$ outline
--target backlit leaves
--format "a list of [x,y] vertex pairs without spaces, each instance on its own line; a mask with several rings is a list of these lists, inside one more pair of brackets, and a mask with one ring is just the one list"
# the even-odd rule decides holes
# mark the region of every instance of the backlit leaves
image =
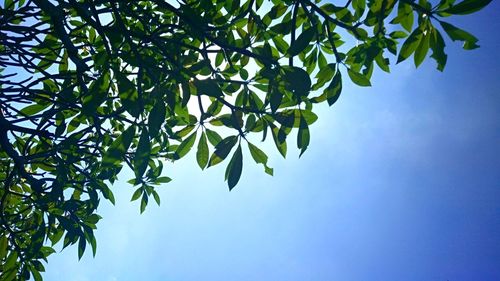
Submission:
[[493,0],[466,0],[454,5],[447,9],[441,12],[458,15],[464,15],[473,13],[478,11],[482,9],[489,4]]
[[[341,95],[344,77],[360,87],[370,86],[375,69],[390,72],[392,62],[400,63],[412,56],[416,66],[421,65],[430,54],[440,71],[446,66],[445,39],[463,42],[464,49],[478,48],[478,38],[441,18],[472,13],[485,8],[492,0],[442,0],[435,4],[428,1],[374,0],[353,0],[343,4],[314,1],[265,1],[181,1],[174,6],[165,1],[135,1],[111,6],[107,2],[94,10],[90,1],[36,1],[4,0],[5,15],[2,19],[7,36],[17,40],[3,40],[0,46],[0,60],[6,63],[8,69],[0,68],[1,105],[0,124],[0,175],[10,188],[0,190],[2,217],[8,218],[6,224],[19,231],[0,235],[0,280],[41,280],[42,261],[54,252],[53,246],[58,243],[77,246],[79,259],[90,246],[95,255],[96,241],[93,232],[100,217],[96,213],[101,197],[115,203],[111,185],[118,180],[123,167],[134,171],[132,200],[138,200],[141,213],[152,198],[159,205],[160,198],[156,188],[172,180],[163,174],[164,167],[187,155],[195,145],[197,165],[202,169],[216,165],[228,158],[225,175],[230,191],[240,181],[243,167],[243,147],[246,143],[252,159],[272,175],[274,170],[268,166],[268,157],[254,141],[254,137],[273,143],[284,158],[287,153],[287,140],[293,139],[301,157],[310,145],[312,125],[319,117],[314,113],[318,103],[335,104]],[[91,11],[91,18],[84,11]]]
[[398,56],[397,63],[399,63],[405,60],[414,53],[420,43],[420,40],[422,36],[422,30],[419,28],[413,31],[403,44]]
[[359,86],[368,87],[366,86],[371,86],[370,80],[364,75],[355,71],[351,69],[348,69],[348,74],[352,82],[353,82]]
[[182,141],[177,148],[177,149],[175,153],[175,159],[179,159],[186,155],[190,150],[194,144],[196,139],[196,132],[193,133]]
[[263,164],[264,168],[265,168],[265,172],[269,174],[269,175],[273,175],[273,169],[268,167],[267,165],[268,157],[263,151],[256,146],[249,142],[248,143],[248,147],[251,155],[255,162],[259,164],[259,163]]

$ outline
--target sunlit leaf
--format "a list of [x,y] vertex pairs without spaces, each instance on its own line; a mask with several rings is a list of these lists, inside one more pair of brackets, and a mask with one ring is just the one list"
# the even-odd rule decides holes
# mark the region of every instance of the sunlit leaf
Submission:
[[190,150],[194,144],[196,139],[196,132],[193,133],[182,141],[179,145],[175,153],[176,160],[177,159],[179,159],[186,155]]
[[363,87],[371,86],[370,80],[364,75],[355,71],[351,70],[353,69],[348,69],[348,74],[351,80],[351,81],[360,86],[365,86]]

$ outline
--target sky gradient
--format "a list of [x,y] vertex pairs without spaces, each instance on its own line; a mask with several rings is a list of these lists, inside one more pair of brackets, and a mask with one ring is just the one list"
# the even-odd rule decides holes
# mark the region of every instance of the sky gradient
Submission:
[[[193,154],[164,168],[164,174],[173,178],[172,182],[158,189],[162,202],[159,208],[152,201],[144,214],[139,215],[138,202],[129,202],[134,189],[124,182],[132,177],[126,174],[114,187],[116,206],[104,201],[99,211],[103,217],[96,233],[98,249],[95,259],[88,251],[79,263],[75,246],[50,256],[44,278],[49,281],[196,280],[330,280],[353,281],[363,280],[406,281],[434,280],[439,281],[500,280],[500,2],[495,1],[478,14],[452,19],[453,23],[479,37],[481,48],[473,51],[463,51],[458,42],[447,41],[449,58],[445,72],[436,71],[434,61],[428,60],[416,71],[411,60],[393,68],[391,74],[375,73],[371,89],[347,85],[334,107],[321,106],[316,109],[319,119],[311,128],[311,146],[299,160],[297,149],[291,149],[286,160],[282,159],[272,143],[263,144],[275,173],[274,177],[267,176],[260,165],[255,165],[247,153],[244,157],[243,175],[237,187],[230,193],[223,179],[225,164],[203,171],[198,168]],[[288,147],[295,148],[293,139]]]

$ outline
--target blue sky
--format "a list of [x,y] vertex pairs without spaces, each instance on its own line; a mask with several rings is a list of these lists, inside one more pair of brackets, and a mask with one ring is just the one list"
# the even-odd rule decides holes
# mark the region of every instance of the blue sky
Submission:
[[427,61],[416,71],[410,61],[394,67],[392,74],[376,73],[370,88],[347,86],[336,105],[318,108],[319,120],[312,127],[312,140],[308,151],[299,159],[296,149],[284,161],[270,143],[265,145],[276,175],[269,177],[247,155],[240,184],[230,193],[223,179],[224,165],[200,172],[192,155],[163,170],[175,180],[158,190],[163,201],[160,207],[151,204],[141,216],[137,202],[129,202],[133,190],[125,181],[131,177],[127,175],[115,185],[116,207],[104,202],[99,210],[104,218],[97,227],[98,251],[94,259],[89,251],[78,263],[76,248],[69,248],[50,257],[44,279],[53,281],[120,280],[340,280],[344,281],[371,280],[397,281],[402,280],[500,280],[500,52],[500,2],[495,2],[476,15],[452,19],[453,23],[466,29],[478,37],[481,48],[471,52],[461,51],[459,43],[448,42],[449,61],[444,73],[437,72],[433,61]]

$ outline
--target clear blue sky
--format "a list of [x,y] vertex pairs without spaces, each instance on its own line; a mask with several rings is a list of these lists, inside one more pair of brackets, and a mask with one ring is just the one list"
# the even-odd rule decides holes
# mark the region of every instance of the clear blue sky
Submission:
[[159,189],[163,204],[159,208],[152,203],[142,216],[136,203],[128,202],[134,189],[124,182],[131,176],[126,175],[114,188],[117,199],[116,207],[104,202],[99,210],[104,218],[98,225],[98,253],[94,259],[89,251],[79,263],[75,246],[50,257],[45,278],[49,281],[124,280],[170,280],[174,281],[221,280],[320,280],[357,281],[362,280],[407,281],[435,280],[439,281],[500,280],[500,9],[500,1],[493,1],[489,7],[475,15],[458,18],[452,21],[480,38],[481,48],[471,52],[461,51],[459,43],[448,42],[449,61],[444,73],[437,72],[433,61],[428,61],[416,71],[410,62],[395,67],[392,74],[375,74],[372,88],[346,87],[338,103],[331,108],[321,107],[318,112],[320,119],[313,125],[311,146],[300,160],[295,149],[284,161],[271,145],[267,145],[275,177],[268,176],[247,157],[239,185],[230,193],[223,181],[223,167],[200,171],[192,156],[164,169],[166,174],[175,180]]

